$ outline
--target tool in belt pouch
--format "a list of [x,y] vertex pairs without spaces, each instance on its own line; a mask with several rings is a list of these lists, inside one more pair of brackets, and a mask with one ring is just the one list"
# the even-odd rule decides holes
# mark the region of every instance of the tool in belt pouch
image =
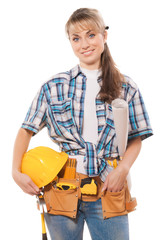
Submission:
[[86,179],[82,179],[81,182],[80,189],[82,194],[92,195],[96,195],[97,193],[97,183],[94,179],[90,178],[84,178]]
[[58,175],[58,178],[50,184],[46,186],[45,187],[44,194],[44,198],[45,200],[48,213],[56,215],[63,215],[68,216],[72,218],[76,218],[78,202],[78,199],[81,199],[81,194],[86,195],[96,195],[97,193],[97,183],[94,179],[90,178],[86,177],[88,178],[81,179],[81,184],[79,178],[76,178],[76,159],[74,158],[69,158],[65,165]]
[[63,215],[68,216],[72,218],[76,218],[78,202],[78,198],[80,193],[79,190],[79,184],[76,178],[76,159],[74,158],[68,158],[68,159],[65,165],[59,173],[57,179],[51,183],[44,187],[44,197],[48,213],[56,215]]

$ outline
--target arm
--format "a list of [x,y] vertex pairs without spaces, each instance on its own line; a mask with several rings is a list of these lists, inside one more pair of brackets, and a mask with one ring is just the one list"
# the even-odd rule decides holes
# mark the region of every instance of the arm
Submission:
[[32,195],[37,194],[39,193],[39,189],[33,182],[30,177],[25,174],[21,173],[21,163],[23,155],[26,152],[29,145],[29,143],[34,132],[21,128],[18,133],[15,141],[13,155],[12,175],[15,181],[21,188],[24,192],[29,194]]
[[119,191],[123,188],[126,178],[131,167],[135,161],[140,152],[141,146],[141,140],[140,136],[129,141],[126,152],[125,153],[117,168],[110,172],[107,177],[104,183],[104,185],[102,191],[106,190],[114,192],[118,192]]

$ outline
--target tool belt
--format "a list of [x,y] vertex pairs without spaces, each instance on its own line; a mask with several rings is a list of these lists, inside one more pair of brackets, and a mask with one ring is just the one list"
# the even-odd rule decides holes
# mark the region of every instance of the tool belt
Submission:
[[[76,218],[77,214],[78,202],[79,199],[83,201],[90,201],[88,202],[96,201],[101,198],[103,215],[104,219],[116,216],[123,215],[135,210],[137,204],[136,199],[131,197],[128,187],[126,183],[123,189],[119,192],[112,192],[106,191],[100,192],[103,186],[103,182],[101,180],[99,176],[91,178],[89,176],[79,173],[75,173],[75,178],[64,178],[65,174],[60,172],[58,179],[44,187],[44,198],[46,205],[48,213],[56,215],[62,215],[67,216],[72,218]],[[97,194],[92,194],[92,187],[94,192],[95,183],[97,187]],[[89,184],[88,180],[93,181]],[[88,191],[88,194],[85,194],[85,191]],[[86,184],[81,184],[84,182]],[[90,185],[90,189],[88,188]]]

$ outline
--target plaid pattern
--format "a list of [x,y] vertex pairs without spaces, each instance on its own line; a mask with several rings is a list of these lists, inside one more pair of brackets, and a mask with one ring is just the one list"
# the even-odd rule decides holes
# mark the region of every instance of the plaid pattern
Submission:
[[[33,101],[29,109],[25,119],[22,125],[22,128],[28,129],[36,133],[46,126],[48,130],[49,135],[53,141],[59,145],[60,151],[64,151],[71,155],[84,155],[84,161],[83,163],[88,175],[93,176],[100,175],[103,182],[112,169],[104,159],[108,157],[116,157],[119,155],[116,141],[116,137],[111,104],[106,103],[100,99],[99,95],[96,96],[96,112],[98,123],[98,140],[96,144],[85,141],[82,137],[82,129],[84,109],[84,99],[86,88],[86,76],[82,73],[79,65],[67,72],[61,73],[54,76],[50,80],[43,84]],[[136,84],[129,77],[124,75],[126,82],[122,85],[122,89],[120,97],[127,101],[129,105],[129,139],[139,136],[141,136],[142,140],[152,135],[152,130],[150,124],[148,115],[140,92]],[[102,80],[99,76],[97,80],[101,87]]]

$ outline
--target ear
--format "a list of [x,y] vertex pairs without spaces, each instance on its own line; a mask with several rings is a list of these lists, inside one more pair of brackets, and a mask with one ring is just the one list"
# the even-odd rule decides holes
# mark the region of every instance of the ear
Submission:
[[104,33],[103,37],[104,35],[104,43],[108,42],[107,41],[108,32],[105,30]]

